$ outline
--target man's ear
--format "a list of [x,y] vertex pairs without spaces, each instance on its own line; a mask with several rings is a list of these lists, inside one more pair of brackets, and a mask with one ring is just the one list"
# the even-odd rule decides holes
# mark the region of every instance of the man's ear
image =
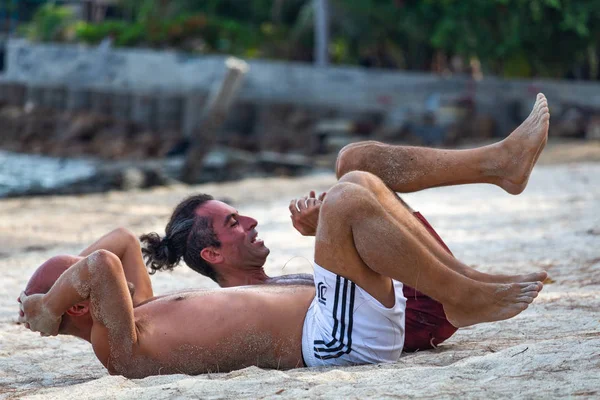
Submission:
[[224,260],[222,255],[218,248],[211,247],[207,247],[203,249],[202,249],[200,254],[202,258],[206,261],[211,264],[218,264],[223,262]]
[[87,302],[83,302],[75,305],[69,308],[66,312],[68,315],[76,317],[82,316],[88,313],[89,311],[89,303]]

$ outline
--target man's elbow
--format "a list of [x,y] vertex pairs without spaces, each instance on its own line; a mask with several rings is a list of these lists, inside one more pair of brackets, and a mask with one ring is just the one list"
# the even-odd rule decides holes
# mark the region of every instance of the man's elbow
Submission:
[[87,264],[91,272],[95,269],[100,268],[101,271],[111,271],[115,273],[122,273],[122,267],[121,262],[118,256],[113,253],[109,251],[104,249],[100,249],[95,251],[87,257]]
[[135,234],[128,229],[124,227],[119,227],[117,228],[111,232],[111,235],[113,235],[118,238],[122,241],[139,243],[137,238]]

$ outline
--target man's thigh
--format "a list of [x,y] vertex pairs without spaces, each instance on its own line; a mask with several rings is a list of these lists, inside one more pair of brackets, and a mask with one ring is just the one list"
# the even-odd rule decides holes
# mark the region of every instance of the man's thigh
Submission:
[[393,284],[391,279],[374,271],[363,261],[358,252],[355,245],[352,232],[352,224],[359,218],[367,218],[366,213],[370,213],[369,207],[375,207],[379,206],[376,198],[362,187],[353,183],[342,182],[335,185],[329,192],[321,208],[316,236],[315,249],[315,262],[322,267],[355,283],[386,307],[392,307],[395,302],[395,296]]

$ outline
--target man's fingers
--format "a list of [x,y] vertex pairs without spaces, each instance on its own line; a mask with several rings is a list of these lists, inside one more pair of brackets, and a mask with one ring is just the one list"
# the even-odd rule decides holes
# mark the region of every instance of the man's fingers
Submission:
[[307,205],[309,208],[314,207],[314,206],[316,203],[317,199],[315,198],[309,198],[307,201]]
[[289,206],[289,209],[293,217],[299,213],[297,206],[297,199],[292,199]]
[[326,192],[324,192],[320,194],[318,199],[321,201],[323,201],[326,195]]
[[314,190],[311,190],[309,196],[309,198],[315,198],[316,196],[316,194]]
[[21,296],[24,294],[22,292],[19,298],[19,314],[18,321],[19,323],[23,323],[26,321],[25,317],[24,308],[21,300]]
[[301,212],[308,207],[307,206],[306,201],[307,203],[307,198],[306,196],[298,200],[297,204],[300,211]]

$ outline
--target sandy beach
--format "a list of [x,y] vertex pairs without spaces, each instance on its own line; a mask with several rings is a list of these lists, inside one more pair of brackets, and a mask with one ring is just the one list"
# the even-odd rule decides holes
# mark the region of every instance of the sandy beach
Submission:
[[[489,184],[434,189],[404,196],[412,207],[424,213],[458,258],[479,270],[496,273],[523,273],[547,269],[551,279],[529,310],[510,320],[462,329],[435,350],[406,354],[395,364],[322,369],[266,370],[253,367],[233,372],[198,376],[173,375],[134,380],[108,375],[86,342],[70,337],[42,338],[17,324],[17,297],[35,268],[53,254],[74,254],[112,228],[124,226],[139,234],[155,231],[162,233],[171,210],[180,200],[191,193],[206,192],[231,202],[242,213],[254,216],[259,221],[258,232],[272,250],[265,269],[271,275],[311,271],[313,238],[302,237],[292,228],[287,207],[290,199],[315,190],[324,191],[335,181],[333,173],[296,179],[253,179],[219,185],[179,186],[142,191],[80,196],[10,199],[0,203],[0,399],[58,399],[259,398],[542,398],[573,397],[592,398],[600,396],[600,163],[577,163],[561,165],[542,165],[535,168],[528,187],[522,195],[512,196]],[[183,265],[171,273],[158,273],[151,278],[157,294],[184,288],[216,286]]]

